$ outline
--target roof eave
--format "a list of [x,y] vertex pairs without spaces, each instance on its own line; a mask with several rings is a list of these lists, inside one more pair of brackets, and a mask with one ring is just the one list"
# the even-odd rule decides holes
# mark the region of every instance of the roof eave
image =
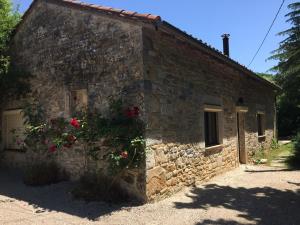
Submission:
[[157,23],[157,26],[161,28],[166,28],[167,30],[169,29],[180,35],[182,35],[186,38],[205,50],[210,54],[216,57],[226,63],[232,66],[233,66],[240,71],[261,82],[277,91],[281,91],[283,89],[282,88],[273,83],[268,81],[263,78],[260,77],[255,73],[247,68],[247,67],[243,66],[237,62],[226,56],[221,53],[223,52],[221,52],[198,39],[188,34],[176,27],[169,23],[165,21],[160,21],[162,22]]
[[[105,15],[114,16],[117,18],[130,20],[131,21],[151,24],[155,24],[161,22],[161,17],[159,16],[154,15],[150,14],[141,14],[136,12],[132,12],[124,10],[119,10],[108,7],[94,5],[75,1],[71,0],[47,0],[48,3],[58,4],[79,9],[86,10],[92,10],[90,11],[101,13]],[[13,38],[20,28],[24,22],[35,6],[40,0],[33,0],[33,1],[23,15],[20,22],[17,25],[13,31],[11,35],[11,39]]]

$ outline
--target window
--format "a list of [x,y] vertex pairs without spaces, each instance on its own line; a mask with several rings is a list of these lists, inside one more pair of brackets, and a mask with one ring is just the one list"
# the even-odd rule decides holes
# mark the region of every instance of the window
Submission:
[[221,105],[217,104],[204,104],[204,110],[203,108],[204,113],[203,130],[204,147],[208,150],[214,149],[214,147],[222,148],[223,138],[223,109]]
[[22,149],[24,138],[25,140],[24,133],[24,122],[23,115],[21,110],[11,110],[7,111],[3,111],[3,119],[2,123],[3,131],[3,140],[4,148],[7,149],[16,149],[14,150]]
[[205,126],[205,147],[209,147],[211,146],[218,145],[219,143],[219,137],[218,132],[219,128],[218,123],[218,113],[216,112],[204,112]]
[[87,108],[88,102],[87,90],[85,89],[79,89],[81,90],[76,90],[71,92],[71,110],[74,111],[81,111]]
[[258,113],[257,116],[257,124],[258,136],[264,136],[265,134],[264,125],[264,121],[263,123],[264,119],[264,115],[262,113]]

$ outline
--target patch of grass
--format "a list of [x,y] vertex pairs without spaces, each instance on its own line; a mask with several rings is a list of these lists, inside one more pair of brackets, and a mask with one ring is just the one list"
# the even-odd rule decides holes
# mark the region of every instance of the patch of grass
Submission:
[[299,132],[295,138],[294,138],[292,147],[293,147],[291,156],[289,157],[288,158],[286,162],[289,168],[292,169],[300,169],[300,134]]
[[266,153],[264,149],[262,148],[261,148],[257,151],[256,151],[254,156],[253,157],[254,161],[256,164],[260,164],[262,159],[266,159],[267,157],[266,158]]
[[268,165],[270,165],[271,161],[281,156],[288,157],[293,154],[293,144],[291,143],[287,143],[289,144],[279,145],[280,146],[276,149],[271,149],[268,153],[267,155]]
[[263,149],[258,150],[254,156],[254,161],[258,163],[259,164],[262,158],[263,159],[267,159],[267,163],[266,164],[270,166],[270,165],[272,161],[280,156],[284,156],[288,157],[292,155],[293,155],[294,149],[293,143],[290,143],[286,144],[277,146],[277,148],[273,148],[267,151]]

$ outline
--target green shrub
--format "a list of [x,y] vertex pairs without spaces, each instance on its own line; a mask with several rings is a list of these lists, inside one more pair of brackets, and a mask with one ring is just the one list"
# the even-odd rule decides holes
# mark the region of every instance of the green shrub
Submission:
[[275,150],[279,148],[279,144],[277,139],[273,138],[271,142],[271,147],[270,145],[271,150]]
[[286,97],[280,97],[280,100],[278,104],[278,127],[279,137],[286,137],[295,136],[299,130],[300,124],[300,108],[294,102],[290,102]]
[[87,173],[82,176],[76,187],[72,191],[72,193],[75,198],[81,199],[87,201],[103,201],[117,203],[126,202],[130,201],[130,197],[127,191],[121,188],[118,182],[116,182],[113,178],[106,176],[102,174],[91,173]]
[[266,158],[266,152],[263,146],[261,147],[257,150],[255,152],[253,156],[253,162],[256,164],[261,164],[261,160]]
[[295,158],[299,163],[300,165],[300,131],[296,136],[294,140],[294,148]]
[[59,168],[59,166],[53,161],[49,161],[51,162],[42,162],[34,163],[31,165],[27,166],[27,167],[24,172],[23,181],[26,185],[35,186],[41,186],[48,185],[60,182],[64,180],[67,180],[67,176],[65,172]]
[[293,140],[292,145],[291,145],[293,150],[292,151],[293,154],[288,158],[286,162],[289,167],[289,168],[294,169],[300,169],[300,133],[298,133]]

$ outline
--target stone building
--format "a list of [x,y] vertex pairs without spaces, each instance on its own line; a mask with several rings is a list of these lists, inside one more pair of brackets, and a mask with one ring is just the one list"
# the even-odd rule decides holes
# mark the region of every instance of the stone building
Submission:
[[[275,135],[276,125],[275,98],[278,87],[258,76],[220,52],[174,27],[157,16],[80,3],[70,0],[35,0],[14,33],[11,45],[13,61],[34,76],[30,78],[32,93],[42,101],[48,116],[70,115],[72,108],[72,96],[76,96],[82,104],[105,113],[108,106],[108,96],[121,96],[128,102],[140,106],[146,127],[146,139],[148,151],[144,170],[129,182],[143,200],[155,200],[175,192],[187,185],[191,185],[198,181],[206,180],[216,175],[245,163],[250,163],[254,152],[263,147],[268,148]],[[13,129],[22,127],[21,105],[19,99],[11,99],[6,101],[2,110],[2,149],[3,163],[11,166],[22,167],[26,162],[26,153],[18,150],[9,131]],[[63,152],[57,160],[74,178],[78,178],[82,170],[84,157],[77,151]],[[226,34],[223,43],[228,43]]]

